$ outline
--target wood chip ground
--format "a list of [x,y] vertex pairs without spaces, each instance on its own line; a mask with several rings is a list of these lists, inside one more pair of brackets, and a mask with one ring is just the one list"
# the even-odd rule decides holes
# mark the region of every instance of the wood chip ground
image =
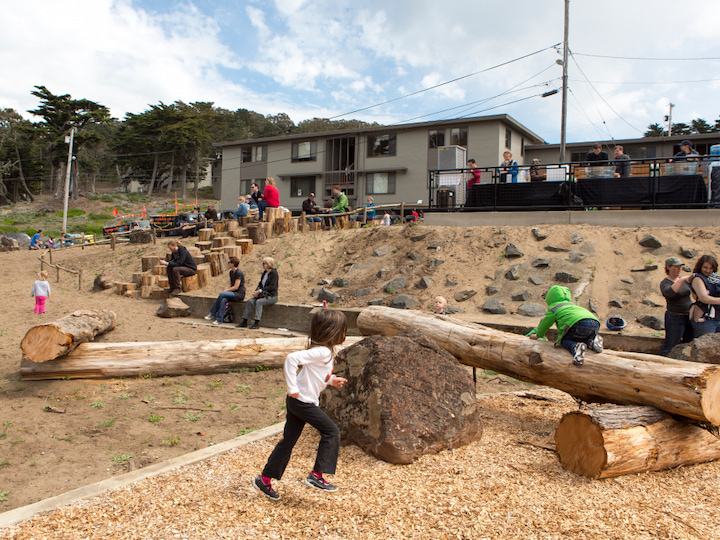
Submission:
[[553,400],[526,399],[514,393],[479,398],[486,429],[481,440],[473,444],[422,458],[412,465],[398,466],[378,461],[353,446],[342,447],[337,475],[329,479],[341,488],[334,495],[313,491],[302,483],[312,465],[318,436],[308,427],[298,445],[283,480],[277,485],[282,500],[272,503],[250,487],[278,438],[256,442],[212,459],[35,517],[13,527],[0,530],[0,538],[27,539],[230,539],[248,538],[335,540],[344,539],[601,539],[720,539],[720,463],[701,464],[668,471],[594,481],[564,471],[552,449],[554,430],[563,414],[577,408],[570,396],[552,389],[532,390]]

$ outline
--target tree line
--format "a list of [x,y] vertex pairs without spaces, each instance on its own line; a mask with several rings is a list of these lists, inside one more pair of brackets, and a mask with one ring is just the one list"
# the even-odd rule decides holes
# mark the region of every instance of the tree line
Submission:
[[[672,123],[672,135],[687,135],[709,133],[715,133],[720,132],[720,118],[716,119],[713,126],[701,118],[693,119],[690,124],[682,123]],[[669,132],[665,127],[658,123],[653,123],[648,126],[647,130],[644,134],[644,137],[663,137],[668,136]]]
[[245,109],[232,111],[214,106],[211,102],[156,104],[140,114],[128,113],[123,120],[112,118],[108,107],[87,99],[74,99],[69,94],[55,95],[44,86],[36,86],[31,94],[39,99],[39,107],[28,112],[41,120],[32,122],[13,109],[0,108],[0,205],[26,198],[32,200],[39,191],[48,191],[58,198],[63,194],[66,177],[70,135],[73,130],[73,164],[70,177],[70,195],[77,200],[82,184],[86,191],[95,193],[96,181],[112,181],[125,186],[134,179],[146,185],[148,196],[162,188],[166,193],[178,188],[185,199],[188,184],[194,185],[195,191],[208,163],[216,159],[215,142],[348,129],[377,125],[355,120],[331,120],[316,118],[295,124],[287,114],[264,115]]

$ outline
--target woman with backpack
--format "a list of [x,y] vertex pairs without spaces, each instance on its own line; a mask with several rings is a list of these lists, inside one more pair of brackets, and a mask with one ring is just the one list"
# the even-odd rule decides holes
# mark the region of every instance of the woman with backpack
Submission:
[[[229,302],[240,302],[244,300],[246,292],[245,289],[245,280],[243,272],[239,268],[239,258],[230,256],[229,261],[231,268],[229,273],[230,281],[230,287],[219,294],[211,309],[209,314],[204,318],[207,320],[213,320],[213,325],[218,325],[224,322],[235,322],[232,320],[225,321],[226,311],[229,307]],[[233,314],[230,310],[229,315]]]

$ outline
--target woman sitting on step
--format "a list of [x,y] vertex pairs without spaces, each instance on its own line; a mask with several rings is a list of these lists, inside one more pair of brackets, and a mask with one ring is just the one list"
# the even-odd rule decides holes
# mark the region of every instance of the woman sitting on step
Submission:
[[245,280],[243,272],[239,268],[239,259],[233,256],[228,259],[231,267],[229,274],[230,280],[230,287],[219,294],[211,309],[209,314],[204,318],[207,320],[213,320],[213,325],[218,325],[223,322],[225,315],[227,302],[239,302],[244,300],[246,292],[245,289]]
[[259,324],[262,315],[263,307],[276,303],[278,299],[278,273],[275,267],[275,263],[274,259],[270,257],[265,257],[262,262],[264,271],[256,289],[246,303],[243,315],[243,320],[236,327],[246,328],[253,309],[255,309],[254,323],[251,327],[253,330],[259,328]]

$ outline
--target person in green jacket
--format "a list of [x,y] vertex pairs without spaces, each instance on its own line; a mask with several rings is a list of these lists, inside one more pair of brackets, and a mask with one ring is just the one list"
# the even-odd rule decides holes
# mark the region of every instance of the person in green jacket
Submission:
[[[333,196],[334,204],[328,212],[333,213],[342,213],[347,212],[349,208],[349,204],[347,196],[342,192],[339,186],[334,186],[332,190],[333,192]],[[328,229],[332,226],[335,226],[337,220],[333,217],[331,218],[325,218],[325,224]]]
[[537,327],[528,334],[531,339],[543,338],[554,322],[557,326],[558,332],[557,341],[573,355],[573,364],[578,365],[584,364],[584,351],[588,348],[600,354],[603,350],[602,338],[599,334],[600,323],[598,319],[588,310],[572,303],[569,288],[555,285],[548,290],[545,300],[548,306],[548,311]]

